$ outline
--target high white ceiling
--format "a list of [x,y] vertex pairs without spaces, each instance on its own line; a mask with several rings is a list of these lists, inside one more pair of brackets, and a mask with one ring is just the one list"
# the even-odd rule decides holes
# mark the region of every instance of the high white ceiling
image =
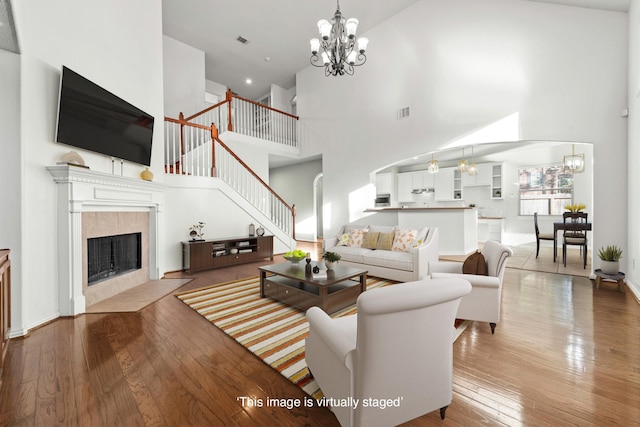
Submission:
[[12,11],[10,0],[0,0],[0,49],[10,51],[16,53],[20,53]]
[[[316,23],[320,18],[331,19],[336,9],[336,0],[279,0],[275,1],[255,0],[163,0],[163,32],[168,36],[205,52],[205,78],[227,86],[241,96],[254,100],[268,93],[270,84],[274,83],[286,89],[295,86],[295,74],[309,64],[309,40],[317,35]],[[416,2],[429,0],[343,0],[339,7],[345,18],[356,17],[360,22],[358,34],[363,33]],[[628,12],[630,0],[511,0],[516,1],[534,1],[622,12]],[[248,40],[244,45],[237,41],[238,35]],[[249,77],[253,82],[250,86],[244,82]]]
[[[255,0],[163,0],[163,33],[168,36],[205,52],[205,70],[206,78],[226,86],[241,96],[255,100],[268,93],[271,82],[288,90],[295,85],[295,73],[309,65],[309,40],[318,36],[316,22],[323,18],[330,20],[336,10],[336,0],[279,0],[275,1]],[[346,18],[357,17],[360,23],[357,34],[363,33],[417,1],[413,0],[374,1],[370,0],[342,0],[340,10]],[[248,39],[245,45],[237,41],[238,36]],[[249,77],[253,82],[250,86],[244,82]]]

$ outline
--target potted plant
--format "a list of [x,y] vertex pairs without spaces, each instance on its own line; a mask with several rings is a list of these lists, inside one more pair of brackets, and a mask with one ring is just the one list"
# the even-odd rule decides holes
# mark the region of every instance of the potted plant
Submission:
[[328,251],[327,251],[323,253],[323,258],[325,261],[325,263],[327,270],[332,270],[333,268],[334,263],[336,263],[341,259],[341,255],[338,254],[334,252]]
[[619,269],[619,260],[622,256],[622,249],[614,245],[610,245],[605,247],[601,247],[599,250],[598,255],[601,261],[601,271],[606,274],[614,275],[618,273]]

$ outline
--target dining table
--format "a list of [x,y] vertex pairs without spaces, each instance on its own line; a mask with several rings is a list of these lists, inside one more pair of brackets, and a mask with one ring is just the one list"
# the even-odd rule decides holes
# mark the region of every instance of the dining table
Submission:
[[554,246],[553,257],[553,261],[556,262],[557,256],[557,232],[561,230],[564,231],[568,230],[575,231],[592,231],[592,223],[588,222],[554,222],[553,225],[554,229],[553,233],[554,239],[553,238]]

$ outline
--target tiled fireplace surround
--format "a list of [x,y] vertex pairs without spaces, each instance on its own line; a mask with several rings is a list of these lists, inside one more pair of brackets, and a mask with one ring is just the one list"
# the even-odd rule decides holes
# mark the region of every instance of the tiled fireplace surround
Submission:
[[[72,316],[84,313],[87,306],[153,279],[159,279],[159,258],[158,231],[164,199],[164,187],[160,184],[133,178],[93,171],[88,169],[65,165],[47,167],[57,185],[59,271],[58,275],[60,316]],[[88,238],[129,233],[141,232],[142,269],[88,286],[86,242]]]

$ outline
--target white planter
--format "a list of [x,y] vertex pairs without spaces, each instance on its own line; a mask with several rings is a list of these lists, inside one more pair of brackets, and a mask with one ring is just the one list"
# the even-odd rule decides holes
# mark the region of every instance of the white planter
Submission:
[[619,261],[607,261],[601,260],[600,263],[601,271],[606,274],[614,275],[618,273],[619,269]]
[[334,265],[335,263],[333,262],[325,261],[325,265],[327,270],[333,270]]

